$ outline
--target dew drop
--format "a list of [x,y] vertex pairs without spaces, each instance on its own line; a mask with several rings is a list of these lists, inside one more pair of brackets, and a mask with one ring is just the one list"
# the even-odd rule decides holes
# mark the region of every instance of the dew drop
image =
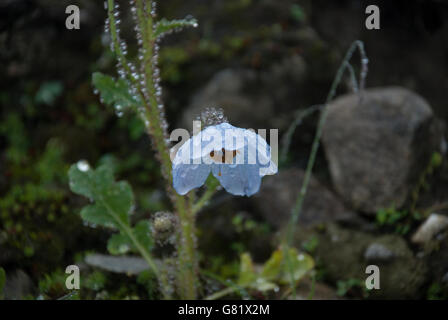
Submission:
[[86,160],[81,160],[77,162],[77,167],[80,171],[85,172],[87,172],[90,168],[90,166]]

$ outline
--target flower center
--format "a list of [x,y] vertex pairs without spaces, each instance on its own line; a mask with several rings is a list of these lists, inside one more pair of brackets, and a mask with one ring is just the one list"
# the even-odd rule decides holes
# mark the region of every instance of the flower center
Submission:
[[219,163],[232,164],[235,157],[239,152],[240,151],[234,150],[226,150],[222,147],[221,151],[216,151],[216,153],[213,149],[210,153],[210,158]]

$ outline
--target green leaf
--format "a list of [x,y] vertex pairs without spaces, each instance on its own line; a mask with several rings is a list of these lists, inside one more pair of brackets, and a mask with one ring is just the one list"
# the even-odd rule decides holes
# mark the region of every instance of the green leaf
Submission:
[[41,85],[37,93],[36,94],[35,99],[36,103],[41,104],[52,105],[55,101],[62,93],[63,90],[63,86],[61,82],[57,81],[49,81],[51,82],[46,82]]
[[239,285],[247,285],[253,283],[256,279],[256,275],[255,271],[251,257],[248,253],[243,253],[240,258],[241,262],[240,263],[240,270],[238,282]]
[[168,20],[164,18],[163,18],[156,24],[155,29],[155,37],[158,37],[164,34],[181,29],[185,28],[186,27],[197,27],[198,23],[196,19],[192,18],[190,19]]
[[272,280],[278,277],[278,276],[282,270],[283,252],[281,249],[277,249],[279,250],[274,251],[269,259],[264,265],[261,274],[262,277],[269,280]]
[[[241,255],[240,272],[238,281],[238,285],[248,287],[260,291],[267,291],[276,289],[278,286],[270,280],[274,280],[278,274],[278,272],[271,273],[271,267],[277,264],[278,254],[274,253],[274,259],[269,259],[267,263],[268,267],[258,274],[255,269],[251,257],[248,253],[244,253]],[[279,263],[281,263],[281,252],[280,257]],[[265,277],[266,274],[269,277]]]
[[107,208],[100,204],[92,204],[94,205],[89,205],[85,207],[81,210],[80,214],[83,220],[94,226],[98,225],[111,228],[118,228],[117,223],[110,215]]
[[102,195],[107,188],[114,183],[113,170],[109,165],[103,165],[95,170],[92,170],[87,162],[82,160],[76,164],[72,165],[69,170],[69,181],[71,190],[75,193],[86,197],[92,200],[100,200]]
[[123,111],[129,108],[133,108],[138,107],[141,103],[140,99],[136,96],[132,95],[129,85],[127,81],[121,78],[117,80],[110,76],[103,74],[99,72],[95,72],[92,76],[92,82],[95,88],[98,92],[105,103],[114,107],[116,111]]
[[5,285],[6,281],[6,273],[4,269],[0,267],[0,297],[1,297],[3,289]]
[[153,243],[151,235],[151,229],[149,220],[142,220],[137,223],[133,229],[133,231],[137,239],[143,246],[148,251],[152,249],[153,245]]
[[278,287],[275,283],[265,280],[267,279],[261,278],[257,278],[255,282],[252,283],[251,287],[259,291],[263,291],[261,292],[277,289]]
[[[130,237],[126,234],[122,233],[118,233],[111,236],[108,242],[108,250],[111,254],[115,255],[124,254],[132,250],[136,250],[136,248]],[[149,252],[153,246],[153,242],[151,237],[151,233],[150,224],[148,220],[140,220],[131,231],[141,246],[143,246],[145,250]]]
[[288,252],[289,258],[289,262],[286,258],[283,267],[283,271],[280,276],[279,283],[286,284],[290,283],[291,277],[292,272],[292,279],[296,282],[303,278],[306,274],[314,268],[314,261],[312,257],[307,254],[303,253],[298,253],[297,248],[289,248]]
[[133,193],[131,188],[129,184],[125,181],[121,181],[112,185],[104,191],[104,193],[102,197],[103,203],[107,204],[109,211],[119,217],[122,222],[129,225],[129,215],[133,209],[134,199]]
[[107,246],[109,252],[114,255],[124,254],[130,251],[132,247],[131,239],[126,235],[122,233],[116,233],[109,238]]
[[106,164],[101,166],[94,170],[84,161],[80,161],[70,167],[69,172],[70,187],[73,192],[86,197],[95,203],[84,208],[81,212],[81,217],[87,222],[108,227],[116,227],[120,229],[124,226],[129,226],[129,215],[133,207],[134,199],[131,188],[127,182],[114,182],[112,167]]

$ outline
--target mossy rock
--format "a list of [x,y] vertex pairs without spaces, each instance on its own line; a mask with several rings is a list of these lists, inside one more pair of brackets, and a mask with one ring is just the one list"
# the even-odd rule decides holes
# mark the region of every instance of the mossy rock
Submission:
[[[374,299],[416,299],[422,297],[422,288],[427,281],[428,269],[425,261],[414,256],[404,239],[397,235],[378,235],[357,231],[342,227],[336,224],[328,224],[317,232],[316,229],[298,230],[295,242],[300,247],[305,241],[313,236],[318,237],[318,244],[315,250],[315,258],[322,264],[326,278],[330,283],[352,279],[359,279],[362,285],[370,274],[365,274],[366,266],[373,264],[380,268],[380,290],[373,289],[368,291],[368,297]],[[373,244],[377,244],[389,250],[394,254],[388,259],[380,259],[376,261],[366,261],[365,254],[367,248]]]

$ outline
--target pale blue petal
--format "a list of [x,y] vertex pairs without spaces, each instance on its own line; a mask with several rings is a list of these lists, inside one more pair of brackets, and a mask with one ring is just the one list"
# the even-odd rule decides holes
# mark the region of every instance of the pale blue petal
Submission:
[[[271,150],[265,139],[255,133],[248,130],[234,127],[226,122],[205,128],[201,133],[188,140],[178,151],[173,162],[173,186],[179,194],[184,195],[194,188],[198,188],[204,184],[210,172],[217,178],[226,191],[234,195],[251,196],[260,190],[261,179],[264,175],[277,173],[277,168],[271,157]],[[237,152],[233,164],[227,163],[221,163],[220,157],[222,149]],[[216,152],[216,156],[211,156],[211,151]]]
[[193,189],[198,188],[204,184],[206,180],[210,173],[211,169],[210,165],[202,164],[180,164],[173,166],[173,184],[174,188],[180,195],[184,195]]
[[218,165],[213,165],[212,170],[213,175],[217,178],[224,189],[228,192],[234,195],[246,196],[250,196],[258,192],[261,184],[261,178],[259,172],[259,165],[251,165],[241,164],[237,165],[217,164]]

